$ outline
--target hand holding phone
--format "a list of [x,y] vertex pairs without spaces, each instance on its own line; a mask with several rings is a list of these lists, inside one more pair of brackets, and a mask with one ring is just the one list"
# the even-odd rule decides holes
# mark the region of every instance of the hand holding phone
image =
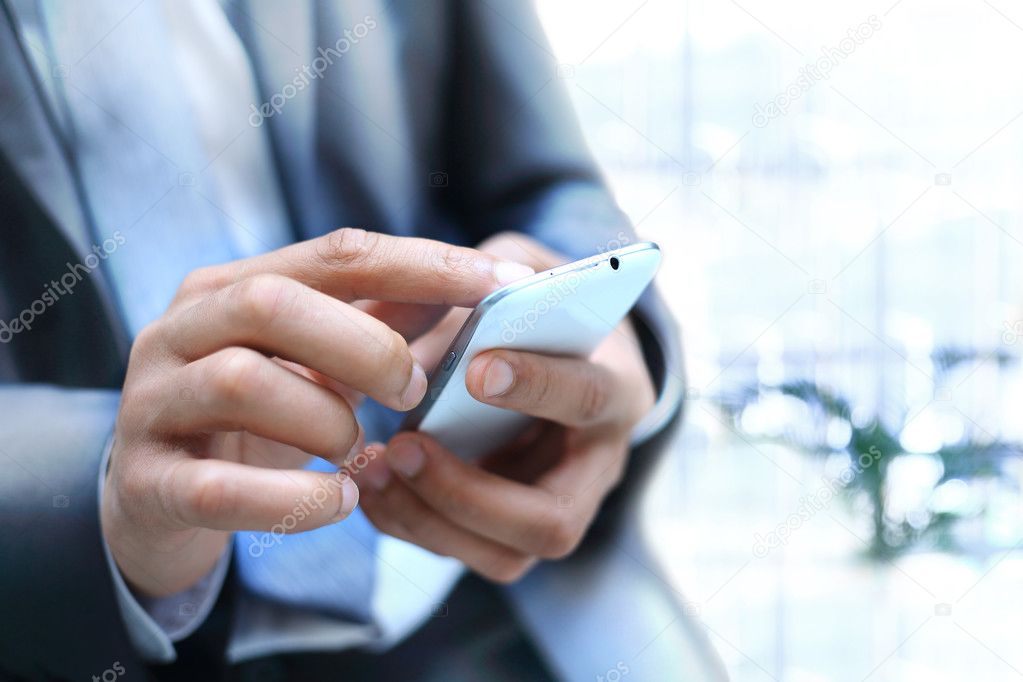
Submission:
[[[539,559],[560,559],[576,549],[610,491],[620,482],[627,468],[633,433],[657,402],[655,380],[649,371],[633,323],[624,317],[652,276],[658,261],[656,246],[636,244],[519,280],[472,311],[453,309],[443,321],[411,342],[413,352],[426,367],[433,366],[433,394],[412,419],[422,430],[404,430],[376,447],[377,457],[355,476],[360,486],[360,507],[379,530],[438,554],[453,557],[489,579],[505,583],[519,579]],[[563,259],[526,235],[503,232],[480,245],[481,251],[543,269]],[[456,357],[445,372],[442,359],[454,349]],[[476,419],[469,422],[458,414],[470,409]],[[558,277],[573,272],[589,276]],[[513,305],[502,312],[501,301]],[[497,435],[502,428],[513,436]]]
[[466,369],[473,358],[482,351],[495,348],[506,348],[554,355],[586,357],[615,329],[653,279],[660,261],[660,251],[656,244],[645,241],[557,267],[515,282],[487,296],[472,312],[432,372],[426,398],[410,415],[403,428],[421,430],[464,459],[474,458],[513,438],[528,422],[529,418],[521,413],[482,403],[471,396],[465,386]]

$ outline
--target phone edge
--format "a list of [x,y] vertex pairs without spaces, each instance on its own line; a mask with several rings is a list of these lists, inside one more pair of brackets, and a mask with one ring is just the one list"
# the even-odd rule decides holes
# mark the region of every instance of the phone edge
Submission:
[[417,430],[438,396],[446,387],[455,371],[447,372],[438,386],[431,385],[438,369],[443,366],[444,359],[452,353],[456,353],[456,362],[462,362],[464,351],[486,313],[503,298],[522,289],[533,285],[552,277],[579,271],[592,267],[614,256],[624,256],[651,250],[660,251],[659,245],[651,241],[643,241],[550,268],[513,282],[489,294],[477,304],[441,356],[437,366],[431,370],[426,394],[421,402],[409,412],[399,427],[399,431]]

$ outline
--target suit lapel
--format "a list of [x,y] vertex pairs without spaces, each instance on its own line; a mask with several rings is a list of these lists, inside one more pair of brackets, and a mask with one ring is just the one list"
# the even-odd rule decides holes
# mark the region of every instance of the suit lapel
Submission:
[[[19,40],[19,24],[9,4],[0,0],[0,152],[30,195],[30,200],[40,207],[58,233],[62,235],[79,262],[92,253],[92,237],[68,159],[61,146],[56,124],[56,114],[44,94],[45,90]],[[126,361],[130,342],[120,317],[108,280],[99,268],[90,278],[95,288],[97,299],[112,336],[114,351],[122,363]],[[98,362],[99,354],[92,358]]]
[[279,112],[265,118],[259,111],[309,64],[315,49],[313,45],[313,8],[308,0],[291,3],[281,3],[276,0],[247,0],[228,6],[234,13],[234,25],[249,54],[261,100],[255,103],[250,123],[268,126],[279,179],[293,224],[306,236],[301,227],[315,222],[319,212],[315,195],[319,188],[314,170],[315,148],[315,113],[313,88],[305,87],[285,103]]
[[418,168],[417,153],[410,135],[403,85],[407,77],[400,60],[403,55],[401,25],[396,19],[392,5],[384,0],[350,0],[322,4],[318,36],[319,48],[341,52],[333,64],[325,69],[318,91],[319,121],[331,122],[316,129],[321,146],[333,166],[343,167],[372,206],[372,213],[364,219],[383,223],[364,225],[402,232],[415,228],[413,218],[420,209],[407,200],[416,195],[414,184],[419,180],[425,185],[430,171]]
[[[297,228],[305,239],[345,224],[400,231],[412,229],[416,206],[409,202],[417,179],[428,182],[428,172],[424,170],[422,179],[414,177],[416,156],[401,95],[400,28],[383,0],[286,4],[265,0],[248,0],[239,18],[240,31],[253,60],[264,103],[276,95],[292,95],[264,123],[270,127],[282,184]],[[312,73],[295,92],[290,87],[302,73]]]
[[34,198],[81,257],[90,252],[91,242],[86,220],[74,183],[73,176],[55,130],[53,114],[42,95],[43,91],[18,37],[18,24],[9,6],[5,2],[0,19],[0,150]]

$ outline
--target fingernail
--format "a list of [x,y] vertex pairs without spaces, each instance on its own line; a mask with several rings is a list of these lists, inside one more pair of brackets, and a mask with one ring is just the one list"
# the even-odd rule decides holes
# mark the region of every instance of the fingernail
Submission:
[[391,446],[387,455],[391,467],[406,477],[412,478],[419,474],[424,464],[425,454],[418,444],[410,440],[403,440]]
[[422,400],[426,393],[428,381],[424,370],[418,361],[414,361],[412,376],[411,380],[402,397],[402,406],[404,410],[408,410],[414,407]]
[[483,385],[483,392],[485,397],[494,397],[502,395],[510,388],[514,381],[514,373],[511,366],[505,361],[500,359],[491,360],[485,373]]
[[343,479],[341,485],[341,501],[339,510],[335,520],[340,521],[349,516],[358,504],[359,498],[359,491],[357,486],[351,478],[346,475]]
[[391,471],[386,465],[382,464],[370,466],[365,470],[364,477],[375,491],[382,491],[388,484],[391,478]]
[[523,278],[534,275],[535,271],[530,267],[519,263],[508,261],[500,261],[494,265],[494,276],[497,282],[502,286]]

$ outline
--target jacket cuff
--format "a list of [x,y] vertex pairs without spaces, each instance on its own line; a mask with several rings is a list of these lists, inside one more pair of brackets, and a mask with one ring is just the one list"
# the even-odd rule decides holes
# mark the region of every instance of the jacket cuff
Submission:
[[664,303],[654,288],[650,288],[630,313],[629,318],[635,330],[647,368],[654,383],[657,398],[654,406],[634,428],[629,444],[634,448],[644,443],[665,428],[682,408],[685,383],[680,337],[674,321],[664,308]]

